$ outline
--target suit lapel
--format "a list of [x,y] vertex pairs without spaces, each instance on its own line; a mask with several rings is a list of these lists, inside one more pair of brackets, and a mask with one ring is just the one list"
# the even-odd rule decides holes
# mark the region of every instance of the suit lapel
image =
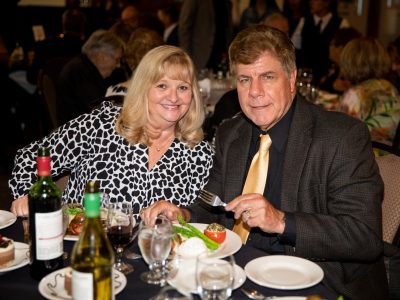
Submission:
[[228,151],[226,161],[226,173],[227,175],[225,179],[225,200],[230,201],[234,198],[242,193],[242,189],[244,182],[245,175],[245,171],[251,139],[251,125],[244,119],[243,122],[238,128],[235,134],[232,138],[231,145],[228,146]]
[[304,166],[312,139],[312,129],[313,125],[311,112],[309,108],[310,104],[306,103],[302,98],[297,97],[295,110],[289,131],[288,142],[284,162],[282,179],[281,202],[281,209],[290,212],[296,211],[297,207],[297,196],[300,186],[300,182]]

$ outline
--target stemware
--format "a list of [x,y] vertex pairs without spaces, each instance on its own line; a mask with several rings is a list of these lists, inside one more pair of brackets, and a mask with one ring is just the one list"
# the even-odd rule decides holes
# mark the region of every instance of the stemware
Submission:
[[171,251],[171,240],[173,236],[172,224],[168,219],[162,216],[158,216],[155,221],[154,225],[147,224],[142,220],[140,224],[139,235],[138,239],[139,243],[139,247],[143,258],[148,265],[150,270],[141,274],[140,278],[146,283],[164,285],[166,281],[166,277],[168,269],[166,266],[167,259]]
[[134,271],[133,265],[123,262],[122,255],[126,246],[134,240],[138,233],[138,226],[133,215],[132,207],[130,203],[124,203],[118,204],[114,203],[110,203],[109,205],[107,221],[107,235],[110,241],[113,246],[116,253],[116,259],[114,264],[114,268],[123,273],[128,274]]
[[234,282],[234,268],[235,262],[232,254],[224,259],[219,259],[210,257],[206,254],[200,254],[196,260],[196,278],[197,290],[202,300],[226,300],[231,296]]

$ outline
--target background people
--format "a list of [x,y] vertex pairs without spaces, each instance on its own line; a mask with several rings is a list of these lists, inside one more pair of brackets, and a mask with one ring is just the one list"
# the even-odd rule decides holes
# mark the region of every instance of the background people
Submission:
[[391,145],[398,125],[400,120],[400,100],[399,93],[395,87],[385,78],[391,67],[391,61],[389,56],[384,47],[374,38],[366,37],[352,40],[344,48],[341,55],[341,68],[343,77],[351,83],[351,87],[342,95],[340,106],[340,110],[356,118],[360,119],[366,123],[370,131],[372,140]]
[[102,30],[97,30],[91,35],[82,48],[82,54],[69,61],[63,68],[58,79],[57,97],[58,113],[58,121],[62,124],[84,113],[89,113],[94,102],[105,95],[107,88],[110,84],[106,79],[110,76],[115,69],[120,66],[121,60],[125,46],[120,38],[108,31]]

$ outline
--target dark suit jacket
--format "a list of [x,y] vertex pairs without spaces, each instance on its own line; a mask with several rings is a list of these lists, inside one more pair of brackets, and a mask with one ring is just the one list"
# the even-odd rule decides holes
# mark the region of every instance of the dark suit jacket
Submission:
[[[383,250],[381,221],[381,204],[383,185],[371,148],[369,132],[364,123],[341,113],[325,111],[298,97],[289,133],[283,168],[281,199],[281,210],[288,212],[293,212],[296,224],[296,247],[285,246],[286,254],[307,258],[318,263],[324,270],[324,284],[349,299],[387,299],[387,282],[382,258]],[[222,124],[217,133],[216,144],[216,156],[206,189],[219,195],[223,201],[229,202],[241,193],[246,175],[245,171],[251,136],[251,122],[241,115]],[[209,222],[216,221],[229,228],[233,227],[232,215],[220,210],[211,214],[197,203],[191,210],[193,222]],[[251,233],[253,240],[262,241],[263,233],[255,231]]]

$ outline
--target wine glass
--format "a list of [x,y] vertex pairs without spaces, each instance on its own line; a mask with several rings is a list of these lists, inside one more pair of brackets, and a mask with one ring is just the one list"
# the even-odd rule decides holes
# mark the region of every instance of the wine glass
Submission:
[[166,266],[167,259],[171,251],[171,240],[173,236],[172,224],[168,219],[162,216],[158,216],[155,221],[155,225],[148,225],[142,220],[140,224],[138,242],[139,240],[139,247],[143,258],[149,266],[150,271],[142,273],[140,277],[145,283],[164,285],[166,281],[166,276],[168,269]]
[[202,300],[210,300],[214,299],[223,300],[229,299],[232,293],[234,281],[234,268],[235,262],[233,256],[231,255],[224,259],[219,259],[210,257],[205,253],[198,256],[196,260],[196,280],[197,290]]
[[134,271],[133,265],[123,262],[122,257],[123,252],[126,246],[131,243],[138,233],[138,227],[135,219],[133,216],[132,204],[128,203],[123,203],[119,204],[114,203],[110,203],[109,205],[107,221],[107,235],[110,241],[113,246],[116,253],[116,260],[113,267],[124,274],[128,274]]

